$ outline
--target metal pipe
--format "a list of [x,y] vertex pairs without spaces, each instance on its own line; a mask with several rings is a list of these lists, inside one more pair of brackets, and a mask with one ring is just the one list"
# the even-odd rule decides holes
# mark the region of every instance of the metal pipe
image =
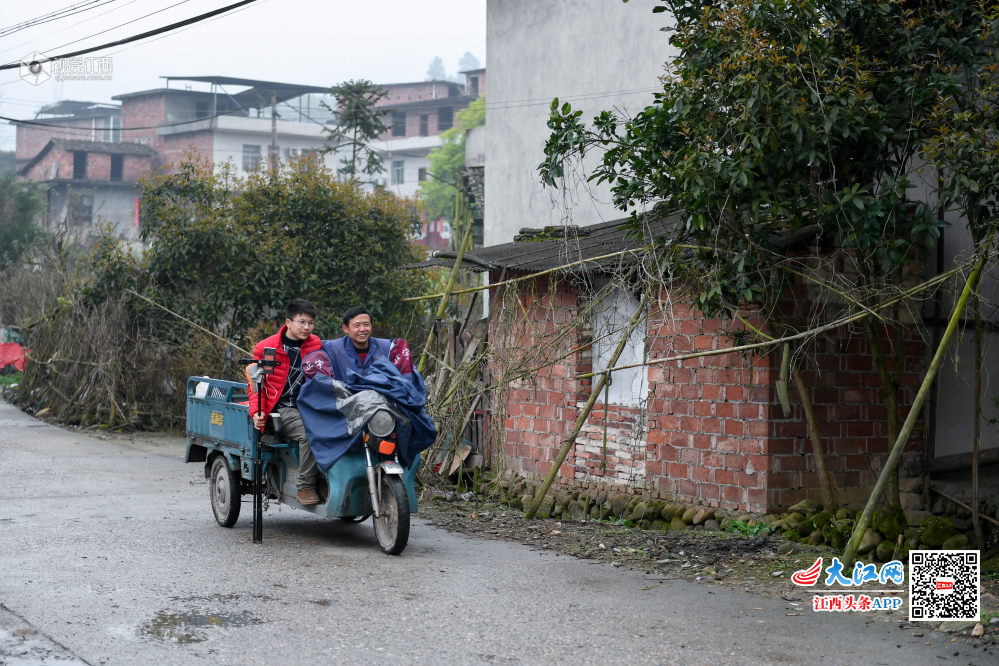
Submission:
[[262,543],[262,481],[263,460],[253,460],[253,543]]
[[366,443],[365,448],[365,452],[367,463],[367,474],[369,489],[369,494],[371,498],[373,511],[373,515],[376,519],[381,515],[377,492],[377,488],[375,470],[372,464],[370,450]]

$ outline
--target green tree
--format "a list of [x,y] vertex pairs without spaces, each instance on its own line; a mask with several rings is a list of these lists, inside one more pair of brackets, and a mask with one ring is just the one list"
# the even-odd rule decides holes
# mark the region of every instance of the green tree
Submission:
[[327,141],[333,145],[323,149],[327,152],[346,150],[347,154],[342,158],[339,173],[356,179],[359,173],[371,177],[384,171],[382,157],[368,145],[379,138],[390,127],[381,120],[392,110],[379,107],[378,103],[388,95],[388,90],[367,80],[347,81],[331,88],[329,92],[336,100],[337,108],[333,109],[324,100],[320,105],[338,118],[336,127],[325,129]]
[[0,269],[6,268],[18,262],[25,251],[46,238],[44,231],[35,222],[44,209],[45,201],[41,188],[35,183],[20,180],[12,173],[0,174]]
[[143,268],[136,279],[137,286],[158,301],[230,338],[241,340],[263,319],[267,306],[280,310],[297,295],[312,300],[320,310],[317,335],[340,337],[339,316],[352,305],[365,305],[373,314],[377,331],[384,335],[403,335],[420,311],[401,299],[419,293],[422,278],[417,272],[397,270],[402,265],[421,260],[425,251],[411,240],[422,223],[414,205],[385,191],[367,192],[356,179],[340,179],[314,155],[288,163],[273,180],[263,171],[255,172],[242,182],[230,163],[219,168],[186,159],[176,174],[150,177],[144,186],[144,240],[149,244]]
[[455,117],[455,126],[441,134],[441,146],[432,150],[428,156],[429,163],[428,178],[419,188],[418,194],[423,204],[424,213],[431,219],[449,218],[454,214],[455,186],[461,178],[460,168],[465,165],[465,132],[469,129],[485,125],[485,95],[475,100],[465,109],[458,112]]
[[[910,277],[908,266],[932,245],[944,223],[933,215],[934,192],[916,189],[912,178],[935,130],[935,108],[955,109],[947,96],[966,87],[968,73],[995,71],[996,13],[992,4],[825,0],[736,0],[721,5],[681,0],[663,3],[654,11],[670,13],[676,24],[670,42],[679,50],[652,105],[631,119],[601,112],[588,128],[570,105],[553,102],[549,125],[552,131],[540,170],[546,183],[556,186],[573,160],[594,149],[604,153],[592,179],[610,184],[616,205],[625,210],[644,204],[678,216],[673,239],[648,239],[664,249],[675,239],[704,249],[675,258],[695,286],[696,303],[706,314],[735,316],[743,307],[759,308],[780,334],[802,328],[802,314],[780,310],[779,301],[790,281],[806,272],[808,254],[816,261],[837,252],[852,269],[837,276],[852,306],[874,308],[887,293],[900,290]],[[903,329],[897,307],[892,322],[884,325],[872,316],[864,321],[886,411],[887,439],[893,444],[899,432]],[[889,487],[890,500],[898,502],[897,470]],[[642,234],[637,215],[631,223],[633,233]]]

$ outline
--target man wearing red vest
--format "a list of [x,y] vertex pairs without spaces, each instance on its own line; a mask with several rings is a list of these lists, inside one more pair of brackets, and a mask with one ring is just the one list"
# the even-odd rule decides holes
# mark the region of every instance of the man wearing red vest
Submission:
[[260,413],[256,413],[258,402],[251,383],[248,405],[255,425],[261,432],[265,428],[267,415],[273,412],[279,413],[283,424],[282,440],[299,444],[299,465],[297,487],[297,499],[301,505],[314,505],[321,502],[315,488],[320,472],[310,449],[305,429],[296,402],[305,377],[302,371],[302,357],[321,348],[321,339],[313,333],[317,309],[309,301],[298,298],[287,305],[285,324],[278,333],[257,344],[253,350],[254,359],[263,359],[263,350],[268,347],[276,349],[276,360],[280,363],[266,379],[261,395]]

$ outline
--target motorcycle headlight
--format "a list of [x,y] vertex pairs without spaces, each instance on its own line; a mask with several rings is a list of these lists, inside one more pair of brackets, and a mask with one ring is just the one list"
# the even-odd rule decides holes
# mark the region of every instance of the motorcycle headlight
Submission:
[[376,437],[388,437],[395,429],[395,419],[390,413],[384,410],[378,410],[368,423],[368,431]]

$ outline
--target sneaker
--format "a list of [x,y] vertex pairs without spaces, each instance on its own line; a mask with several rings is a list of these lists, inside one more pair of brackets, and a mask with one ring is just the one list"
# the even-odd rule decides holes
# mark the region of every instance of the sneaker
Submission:
[[297,494],[297,501],[304,506],[316,505],[322,502],[314,489],[300,489]]

